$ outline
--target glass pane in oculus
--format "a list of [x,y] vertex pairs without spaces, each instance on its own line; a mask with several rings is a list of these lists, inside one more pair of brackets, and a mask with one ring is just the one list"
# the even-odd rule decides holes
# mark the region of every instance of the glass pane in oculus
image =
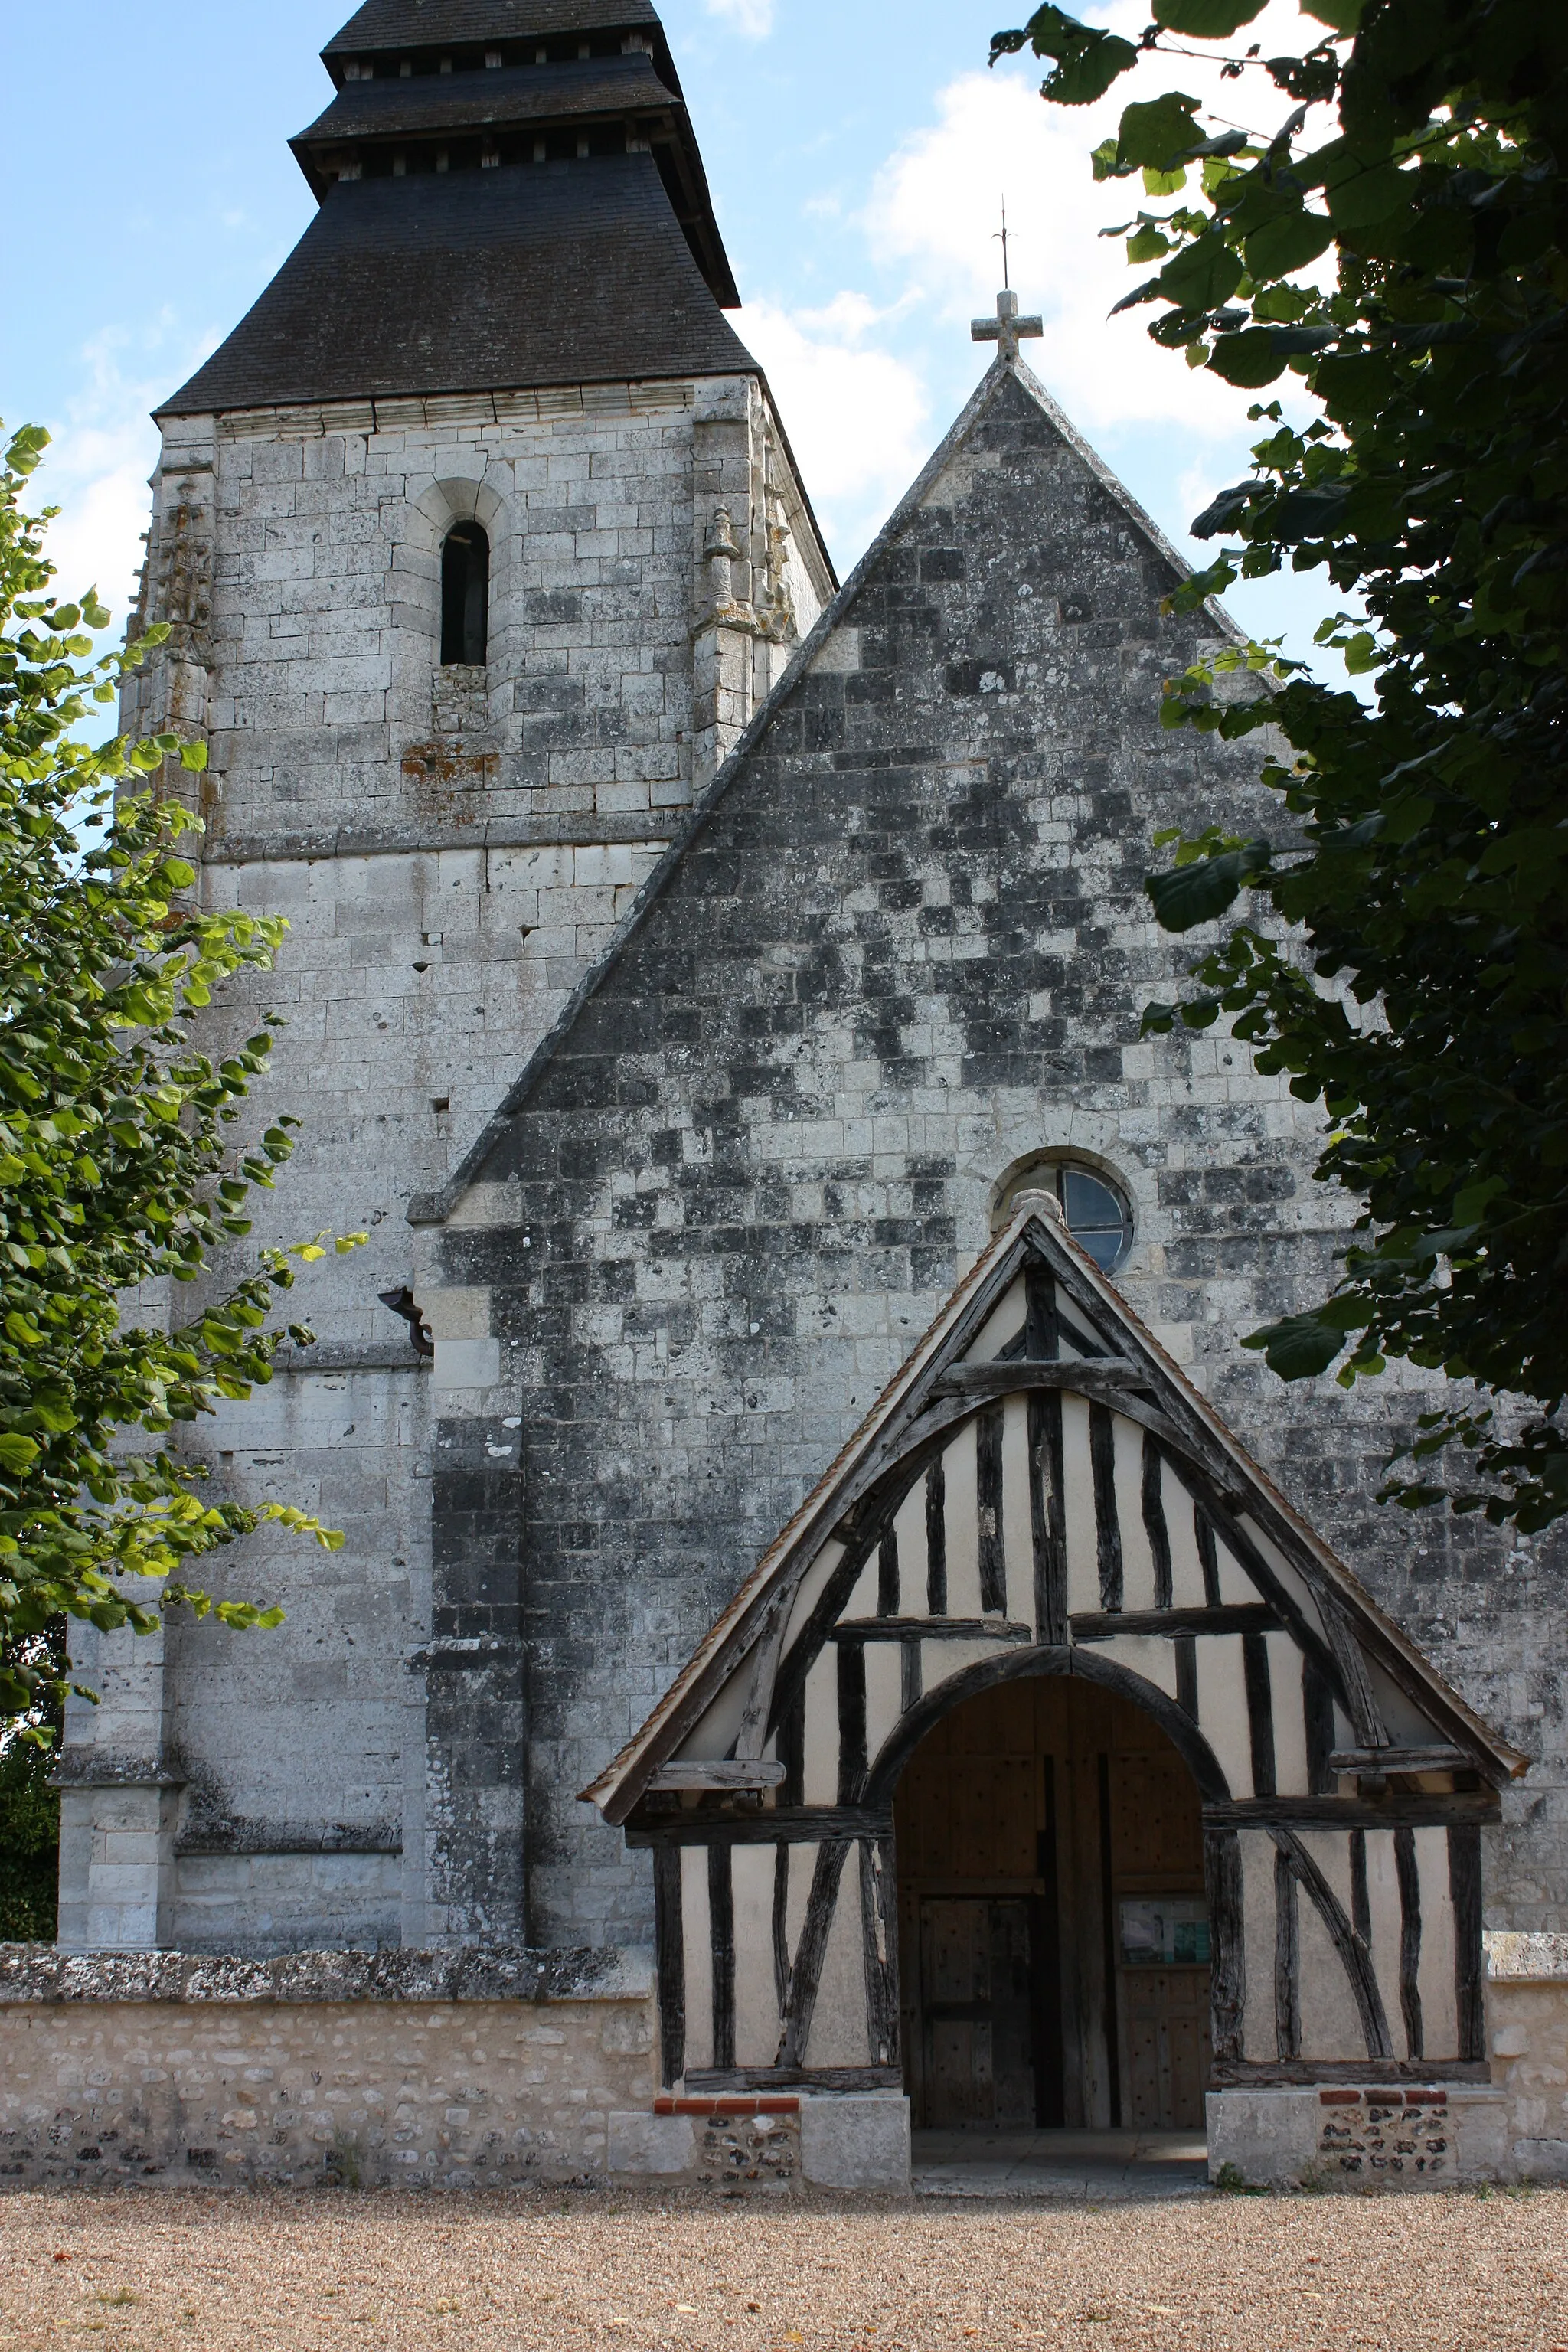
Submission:
[[1124,1259],[1132,1239],[1131,1214],[1118,1194],[1101,1179],[1077,1166],[1063,1166],[1058,1170],[1058,1191],[1068,1229],[1103,1271],[1110,1272]]

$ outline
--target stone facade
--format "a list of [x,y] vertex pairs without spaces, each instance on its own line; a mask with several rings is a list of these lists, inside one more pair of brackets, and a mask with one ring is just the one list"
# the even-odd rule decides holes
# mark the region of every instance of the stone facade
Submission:
[[1284,1389],[1238,1343],[1256,1323],[1320,1295],[1348,1211],[1311,1185],[1314,1118],[1225,1034],[1142,1042],[1142,1005],[1175,991],[1190,948],[1153,927],[1142,883],[1158,827],[1264,824],[1252,755],[1159,727],[1159,687],[1220,625],[1162,615],[1176,561],[1024,370],[1000,362],[818,629],[622,933],[616,953],[442,1202],[419,1279],[438,1315],[437,1282],[493,1342],[487,1383],[450,1399],[436,1503],[437,1559],[520,1556],[528,1682],[530,1936],[542,1941],[647,1937],[648,1877],[574,1802],[843,1443],[988,1236],[999,1192],[1031,1155],[1068,1150],[1114,1172],[1132,1202],[1137,1238],[1117,1281],[1131,1304],[1298,1505],[1489,1722],[1540,1757],[1487,1856],[1494,1916],[1549,1927],[1562,1900],[1559,1700],[1550,1651],[1562,1618],[1544,1567],[1470,1524],[1379,1512],[1372,1499],[1391,1433],[1422,1399],[1405,1374],[1346,1398],[1331,1381]]
[[[1541,1930],[1563,1924],[1560,1581],[1550,1554],[1434,1515],[1412,1523],[1372,1502],[1389,1438],[1424,1399],[1405,1372],[1363,1391],[1279,1387],[1238,1342],[1255,1323],[1318,1295],[1348,1211],[1310,1186],[1314,1118],[1225,1034],[1142,1041],[1142,1005],[1177,988],[1188,949],[1152,926],[1141,883],[1160,825],[1265,823],[1250,755],[1159,728],[1158,687],[1223,625],[1162,615],[1176,561],[1022,367],[1005,357],[832,609],[812,623],[832,584],[765,396],[753,378],[170,420],[148,575],[179,625],[127,708],[128,725],[205,726],[214,751],[203,887],[211,903],[282,908],[295,923],[277,974],[231,991],[209,1039],[276,1003],[290,1020],[256,1117],[302,1111],[302,1145],[263,1222],[272,1238],[363,1223],[370,1246],[311,1280],[321,1349],[202,1435],[226,1491],[304,1502],[349,1536],[331,1560],[257,1544],[219,1574],[286,1602],[288,1629],[247,1641],[177,1622],[163,1645],[96,1644],[107,1704],[68,1725],[65,1934],[87,1943],[152,1940],[262,1952],[322,1941],[645,1943],[651,1930],[647,1867],[576,1805],[576,1793],[632,1730],[984,1244],[1001,1190],[1037,1155],[1068,1151],[1115,1177],[1132,1206],[1128,1299],[1302,1508],[1483,1717],[1539,1760],[1487,1843],[1489,1920]],[[482,520],[494,546],[490,658],[482,677],[436,662],[439,540],[463,516]],[[384,1296],[410,1296],[423,1354]]]

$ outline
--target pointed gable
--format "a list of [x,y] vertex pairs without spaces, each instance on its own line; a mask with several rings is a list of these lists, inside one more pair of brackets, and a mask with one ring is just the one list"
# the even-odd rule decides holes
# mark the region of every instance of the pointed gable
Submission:
[[[1470,1711],[1289,1504],[1063,1226],[1054,1200],[1027,1193],[845,1449],[770,1548],[639,1733],[583,1794],[622,1823],[651,1790],[775,1790],[783,1802],[832,1802],[832,1790],[884,1805],[916,1739],[952,1697],[945,1687],[1041,1670],[1037,1649],[1079,1653],[1089,1672],[1139,1678],[1212,1803],[1262,1807],[1293,1797],[1314,1808],[1342,1772],[1426,1778],[1475,1770],[1495,1784],[1523,1769],[1523,1760]],[[859,1764],[846,1770],[842,1716],[833,1753],[791,1760],[789,1714],[805,1708],[809,1679],[847,1643],[879,1662],[879,1707],[860,1688]],[[1298,1718],[1285,1742],[1275,1738],[1273,1687],[1286,1677]]]
[[[1321,1806],[1329,1756],[1426,1745],[1439,1774],[1475,1772],[1476,1727],[1361,1593],[1356,1634],[1344,1628],[1334,1541],[1399,1590],[1404,1518],[1367,1519],[1322,1464],[1356,1435],[1357,1402],[1331,1388],[1284,1413],[1235,1350],[1237,1331],[1312,1295],[1321,1249],[1279,1245],[1312,1150],[1307,1117],[1226,1043],[1141,1040],[1142,1005],[1178,988],[1188,950],[1153,923],[1143,886],[1151,837],[1162,825],[1259,827],[1255,751],[1161,728],[1160,684],[1228,625],[1221,614],[1166,614],[1179,562],[1021,366],[1000,359],[783,677],[462,1167],[408,1212],[429,1234],[419,1297],[452,1290],[454,1328],[492,1333],[488,1411],[515,1413],[531,1654],[532,1879],[541,1916],[567,1936],[588,1873],[608,1887],[617,1856],[570,1793],[587,1783],[635,1842],[679,1840],[684,1819],[652,1824],[637,1775],[697,1767],[765,1814],[745,1835],[776,1835],[862,1769],[832,1726],[862,1682],[868,1774],[911,1679],[921,1702],[955,1674],[1027,1675],[1042,1645],[1105,1688],[1131,1675],[1217,1805],[1252,1806],[1268,1796],[1245,1695],[1290,1684],[1274,1787]],[[983,1413],[955,1397],[946,1507],[973,1535],[998,1471],[1011,1521],[981,1559],[954,1550],[942,1627],[888,1626],[865,1498],[816,1486],[879,1395],[893,1412],[919,1336],[963,1308],[958,1278],[986,1240],[999,1184],[1042,1152],[1100,1154],[1130,1197],[1137,1238],[1118,1290],[1214,1392],[1237,1394],[1275,1480],[1314,1506],[1311,1535],[1188,1390],[1138,1355],[1110,1295],[1066,1317],[1065,1355],[1104,1358],[1094,1374],[1039,1374]],[[810,1602],[823,1622],[778,1623],[765,1712],[733,1749],[768,1602],[750,1576],[815,1490]],[[1066,1448],[1049,1617],[1042,1617],[1024,1453],[1059,1419]],[[630,1730],[628,1694],[668,1686],[690,1659],[679,1737],[605,1786],[596,1778]],[[924,1612],[921,1497],[898,1496],[899,1618]],[[1144,1507],[1145,1465],[1171,1549],[1169,1607]],[[1215,1674],[1242,1706],[1210,1740],[1203,1684]],[[459,1487],[435,1539],[454,1555],[465,1539]],[[1453,1788],[1466,1838],[1494,1800]],[[884,1788],[862,1823],[889,1822]]]

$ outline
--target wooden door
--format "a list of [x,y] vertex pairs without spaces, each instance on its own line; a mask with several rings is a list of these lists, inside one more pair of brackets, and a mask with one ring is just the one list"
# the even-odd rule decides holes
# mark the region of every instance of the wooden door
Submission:
[[925,1898],[920,1915],[922,2052],[920,2124],[936,2129],[1028,2128],[1035,2120],[1028,1905],[1018,1898]]
[[1167,1969],[1135,1967],[1119,1969],[1122,2030],[1127,2056],[1126,2123],[1139,2129],[1202,2131],[1205,2126],[1204,2094],[1210,2065],[1210,1969],[1205,1965]]

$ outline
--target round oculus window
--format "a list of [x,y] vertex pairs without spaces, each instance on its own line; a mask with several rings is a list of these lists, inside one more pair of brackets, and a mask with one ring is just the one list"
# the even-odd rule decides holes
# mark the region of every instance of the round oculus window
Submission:
[[1001,1215],[1010,1214],[1020,1194],[1028,1192],[1050,1191],[1059,1202],[1069,1232],[1105,1273],[1112,1272],[1124,1262],[1133,1241],[1133,1227],[1130,1205],[1113,1181],[1098,1171],[1070,1160],[1055,1160],[1025,1168],[1009,1186],[1001,1207]]

